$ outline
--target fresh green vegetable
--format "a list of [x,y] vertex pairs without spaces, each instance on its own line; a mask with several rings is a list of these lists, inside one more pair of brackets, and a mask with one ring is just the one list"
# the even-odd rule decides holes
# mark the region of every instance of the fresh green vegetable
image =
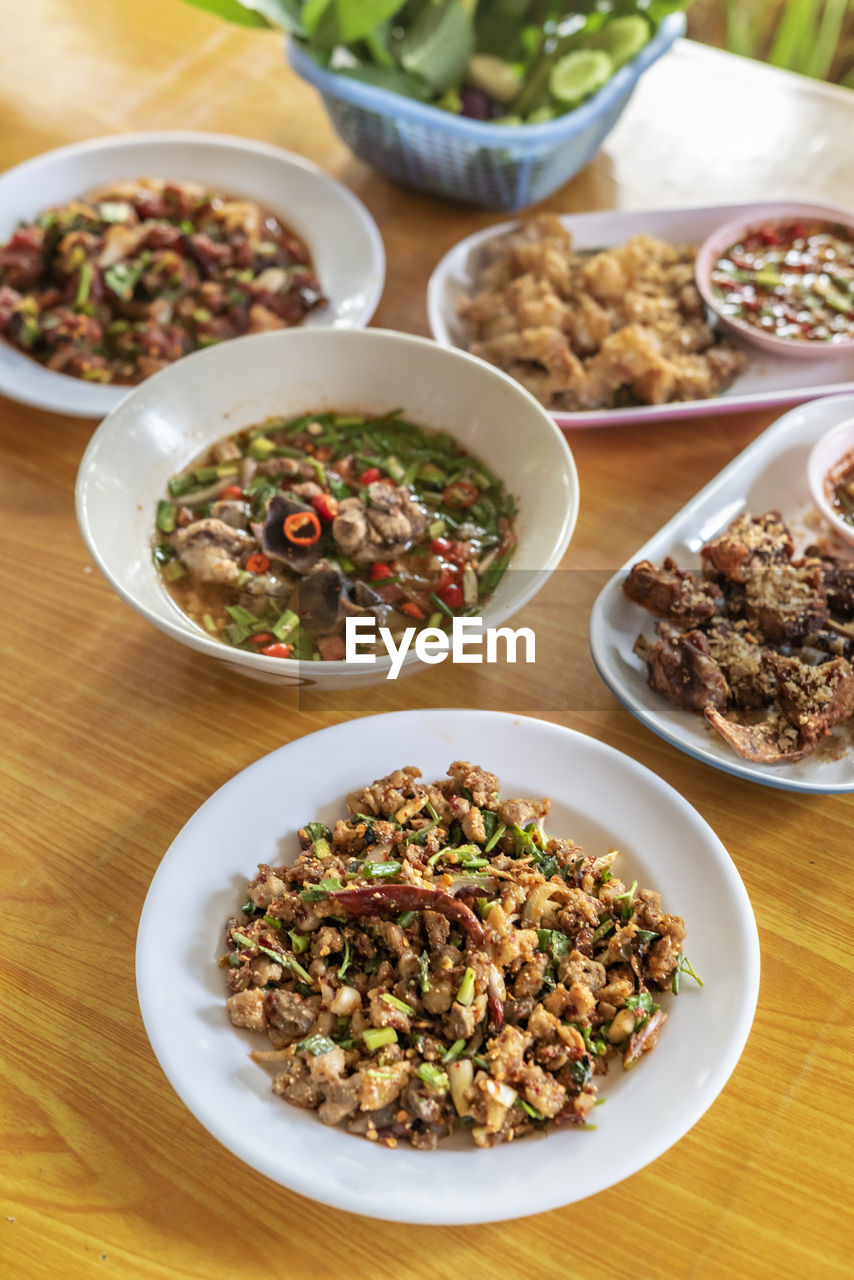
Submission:
[[467,967],[462,978],[456,997],[457,1002],[462,1005],[467,1006],[472,1004],[474,997],[475,975],[475,971],[472,967]]
[[444,1095],[449,1089],[449,1080],[447,1074],[431,1063],[423,1062],[417,1069],[416,1074],[434,1091]]
[[367,1048],[372,1051],[389,1044],[397,1043],[397,1034],[394,1028],[390,1027],[377,1028],[371,1027],[364,1030],[362,1034],[362,1038]]
[[300,43],[321,66],[333,66],[337,73],[475,119],[517,123],[541,123],[556,113],[571,109],[604,84],[617,69],[635,57],[651,38],[659,21],[675,10],[687,8],[691,0],[605,0],[583,3],[573,13],[559,0],[188,0],[192,4],[244,25],[281,27]]
[[380,997],[383,1002],[405,1014],[412,1016],[417,1012],[414,1007],[390,993],[384,992]]
[[313,1056],[320,1056],[329,1052],[336,1048],[336,1044],[328,1036],[316,1033],[297,1043],[297,1050],[305,1052]]

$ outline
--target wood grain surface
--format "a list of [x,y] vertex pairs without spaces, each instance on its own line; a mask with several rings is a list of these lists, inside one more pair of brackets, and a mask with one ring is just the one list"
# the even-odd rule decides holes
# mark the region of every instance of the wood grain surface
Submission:
[[[769,413],[570,433],[583,491],[581,517],[563,567],[529,611],[542,646],[536,668],[435,668],[402,681],[336,697],[301,698],[229,675],[155,631],[118,599],[92,566],[77,532],[73,501],[74,473],[93,426],[0,401],[2,556],[2,894],[0,1040],[0,1272],[12,1280],[102,1276],[171,1280],[473,1277],[676,1280],[831,1280],[851,1274],[854,976],[848,931],[854,897],[853,797],[809,797],[757,787],[699,765],[644,730],[602,687],[587,656],[586,611],[604,577],[773,419]],[[361,1219],[308,1202],[245,1168],[202,1129],[168,1086],[142,1030],[134,986],[134,942],[144,895],[164,850],[198,805],[229,776],[282,743],[351,716],[424,705],[478,705],[543,716],[592,734],[644,762],[677,788],[706,817],[733,855],[753,900],[764,967],[756,1022],[744,1054],[724,1093],[690,1133],[650,1167],[587,1202],[516,1222],[469,1228],[417,1228]],[[316,94],[288,72],[277,35],[234,29],[174,0],[1,0],[0,10],[0,168],[72,140],[140,128],[192,127],[257,137],[307,155],[360,195],[381,226],[388,254],[388,281],[376,324],[425,333],[425,281],[437,260],[459,238],[498,218],[397,188],[358,162],[333,135]],[[698,204],[781,195],[854,202],[854,96],[685,43],[648,74],[596,162],[548,202],[560,211]]]

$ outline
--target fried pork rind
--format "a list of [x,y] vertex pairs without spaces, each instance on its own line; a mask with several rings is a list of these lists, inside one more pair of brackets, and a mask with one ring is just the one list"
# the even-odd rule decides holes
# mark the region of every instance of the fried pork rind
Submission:
[[623,245],[593,255],[573,252],[570,235],[555,214],[539,214],[486,248],[477,279],[477,293],[459,303],[459,314],[467,332],[469,350],[513,375],[548,407],[561,410],[593,409],[627,403],[658,403],[711,397],[728,387],[747,364],[744,355],[726,339],[720,340],[706,323],[703,305],[693,279],[694,249],[670,245],[646,235],[635,236]]
[[[701,550],[708,581],[702,582],[667,558],[659,569],[646,560],[634,565],[623,587],[628,597],[670,620],[675,626],[659,625],[659,639],[652,645],[641,635],[633,649],[647,664],[649,686],[681,709],[700,712],[737,753],[754,763],[775,764],[799,760],[836,726],[854,717],[854,670],[848,661],[854,641],[850,626],[832,616],[835,605],[844,619],[850,608],[851,567],[815,548],[801,560],[794,560],[794,540],[778,510],[754,517],[744,512]],[[743,724],[738,714],[768,708],[765,721]],[[816,661],[816,653],[834,655]]]
[[246,893],[241,915],[226,925],[226,1010],[234,1026],[265,1034],[271,1046],[252,1055],[256,1063],[274,1065],[273,1092],[291,1105],[317,1110],[320,1120],[392,1147],[402,1142],[429,1149],[456,1126],[467,1125],[477,1146],[487,1147],[560,1124],[582,1124],[596,1100],[596,1079],[617,1055],[627,1070],[654,1047],[665,1016],[655,992],[676,988],[683,963],[684,921],[662,910],[658,892],[626,886],[611,873],[617,851],[592,858],[571,840],[550,839],[540,827],[551,806],[548,798],[501,798],[497,776],[469,761],[454,761],[445,779],[425,783],[418,769],[407,765],[349,795],[348,814],[331,828],[313,821],[299,832],[301,851],[293,866],[275,868],[262,864]]
[[774,714],[767,720],[758,724],[744,725],[727,719],[715,707],[707,706],[704,712],[706,719],[728,744],[743,758],[753,763],[768,764],[790,763],[802,759],[811,748],[800,745],[798,730],[779,714]]

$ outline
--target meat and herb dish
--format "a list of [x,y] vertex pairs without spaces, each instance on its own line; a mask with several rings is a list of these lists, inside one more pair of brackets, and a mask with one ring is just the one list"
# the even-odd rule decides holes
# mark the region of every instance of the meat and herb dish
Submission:
[[395,635],[408,627],[444,627],[453,617],[479,613],[505,572],[515,549],[514,501],[498,477],[445,433],[427,431],[394,413],[372,418],[356,413],[324,412],[262,422],[219,442],[189,470],[172,478],[157,511],[154,559],[176,602],[201,628],[231,646],[279,658],[339,660],[345,657],[344,625],[347,617],[371,616]]
[[681,569],[668,557],[660,567],[644,560],[634,565],[622,586],[627,596],[660,618],[657,640],[638,639],[634,651],[646,661],[650,687],[682,710],[699,713],[741,757],[757,763],[774,764],[800,760],[827,738],[833,728],[854,716],[854,671],[850,661],[854,644],[854,564],[841,560],[831,548],[815,545],[796,558],[794,539],[778,511],[754,517],[745,512],[701,549],[702,572]]
[[731,246],[715,263],[710,280],[722,314],[778,337],[834,344],[854,339],[854,239],[847,228],[819,220],[774,222],[750,229],[739,242]]
[[118,182],[64,205],[51,208],[19,227],[0,251],[0,336],[50,369],[93,382],[132,385],[192,351],[240,335],[296,325],[325,301],[305,244],[274,215],[252,201],[211,192],[193,183],[148,178]]
[[570,234],[555,214],[539,214],[488,245],[477,275],[474,294],[458,306],[469,350],[515,377],[550,410],[569,411],[709,398],[725,390],[747,366],[743,352],[709,327],[701,296],[694,282],[695,248],[673,246],[646,235],[635,236],[623,245],[595,253],[574,252]]
[[406,766],[348,796],[348,815],[330,829],[314,821],[298,832],[302,851],[293,866],[260,866],[239,915],[226,922],[227,1013],[235,1026],[267,1034],[272,1046],[251,1056],[274,1067],[273,1092],[294,1106],[317,1109],[320,1120],[393,1147],[403,1140],[424,1149],[462,1125],[482,1148],[561,1124],[584,1126],[596,1099],[596,1082],[617,1055],[628,1070],[655,1046],[666,1018],[659,993],[678,990],[682,972],[696,976],[683,954],[684,921],[662,910],[658,892],[626,885],[612,873],[617,851],[591,857],[570,839],[548,837],[541,828],[551,801],[500,798],[498,777],[468,762],[456,761],[444,780],[425,784],[418,769]]

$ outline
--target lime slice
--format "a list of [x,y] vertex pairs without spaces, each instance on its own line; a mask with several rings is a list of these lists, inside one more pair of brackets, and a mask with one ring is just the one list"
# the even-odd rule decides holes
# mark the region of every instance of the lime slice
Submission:
[[581,49],[572,52],[559,59],[552,70],[549,81],[551,95],[565,107],[574,107],[604,86],[613,74],[614,66],[608,54],[601,50]]
[[636,57],[651,39],[651,29],[647,20],[638,14],[615,18],[598,32],[585,41],[586,47],[603,51],[609,55],[616,70]]

